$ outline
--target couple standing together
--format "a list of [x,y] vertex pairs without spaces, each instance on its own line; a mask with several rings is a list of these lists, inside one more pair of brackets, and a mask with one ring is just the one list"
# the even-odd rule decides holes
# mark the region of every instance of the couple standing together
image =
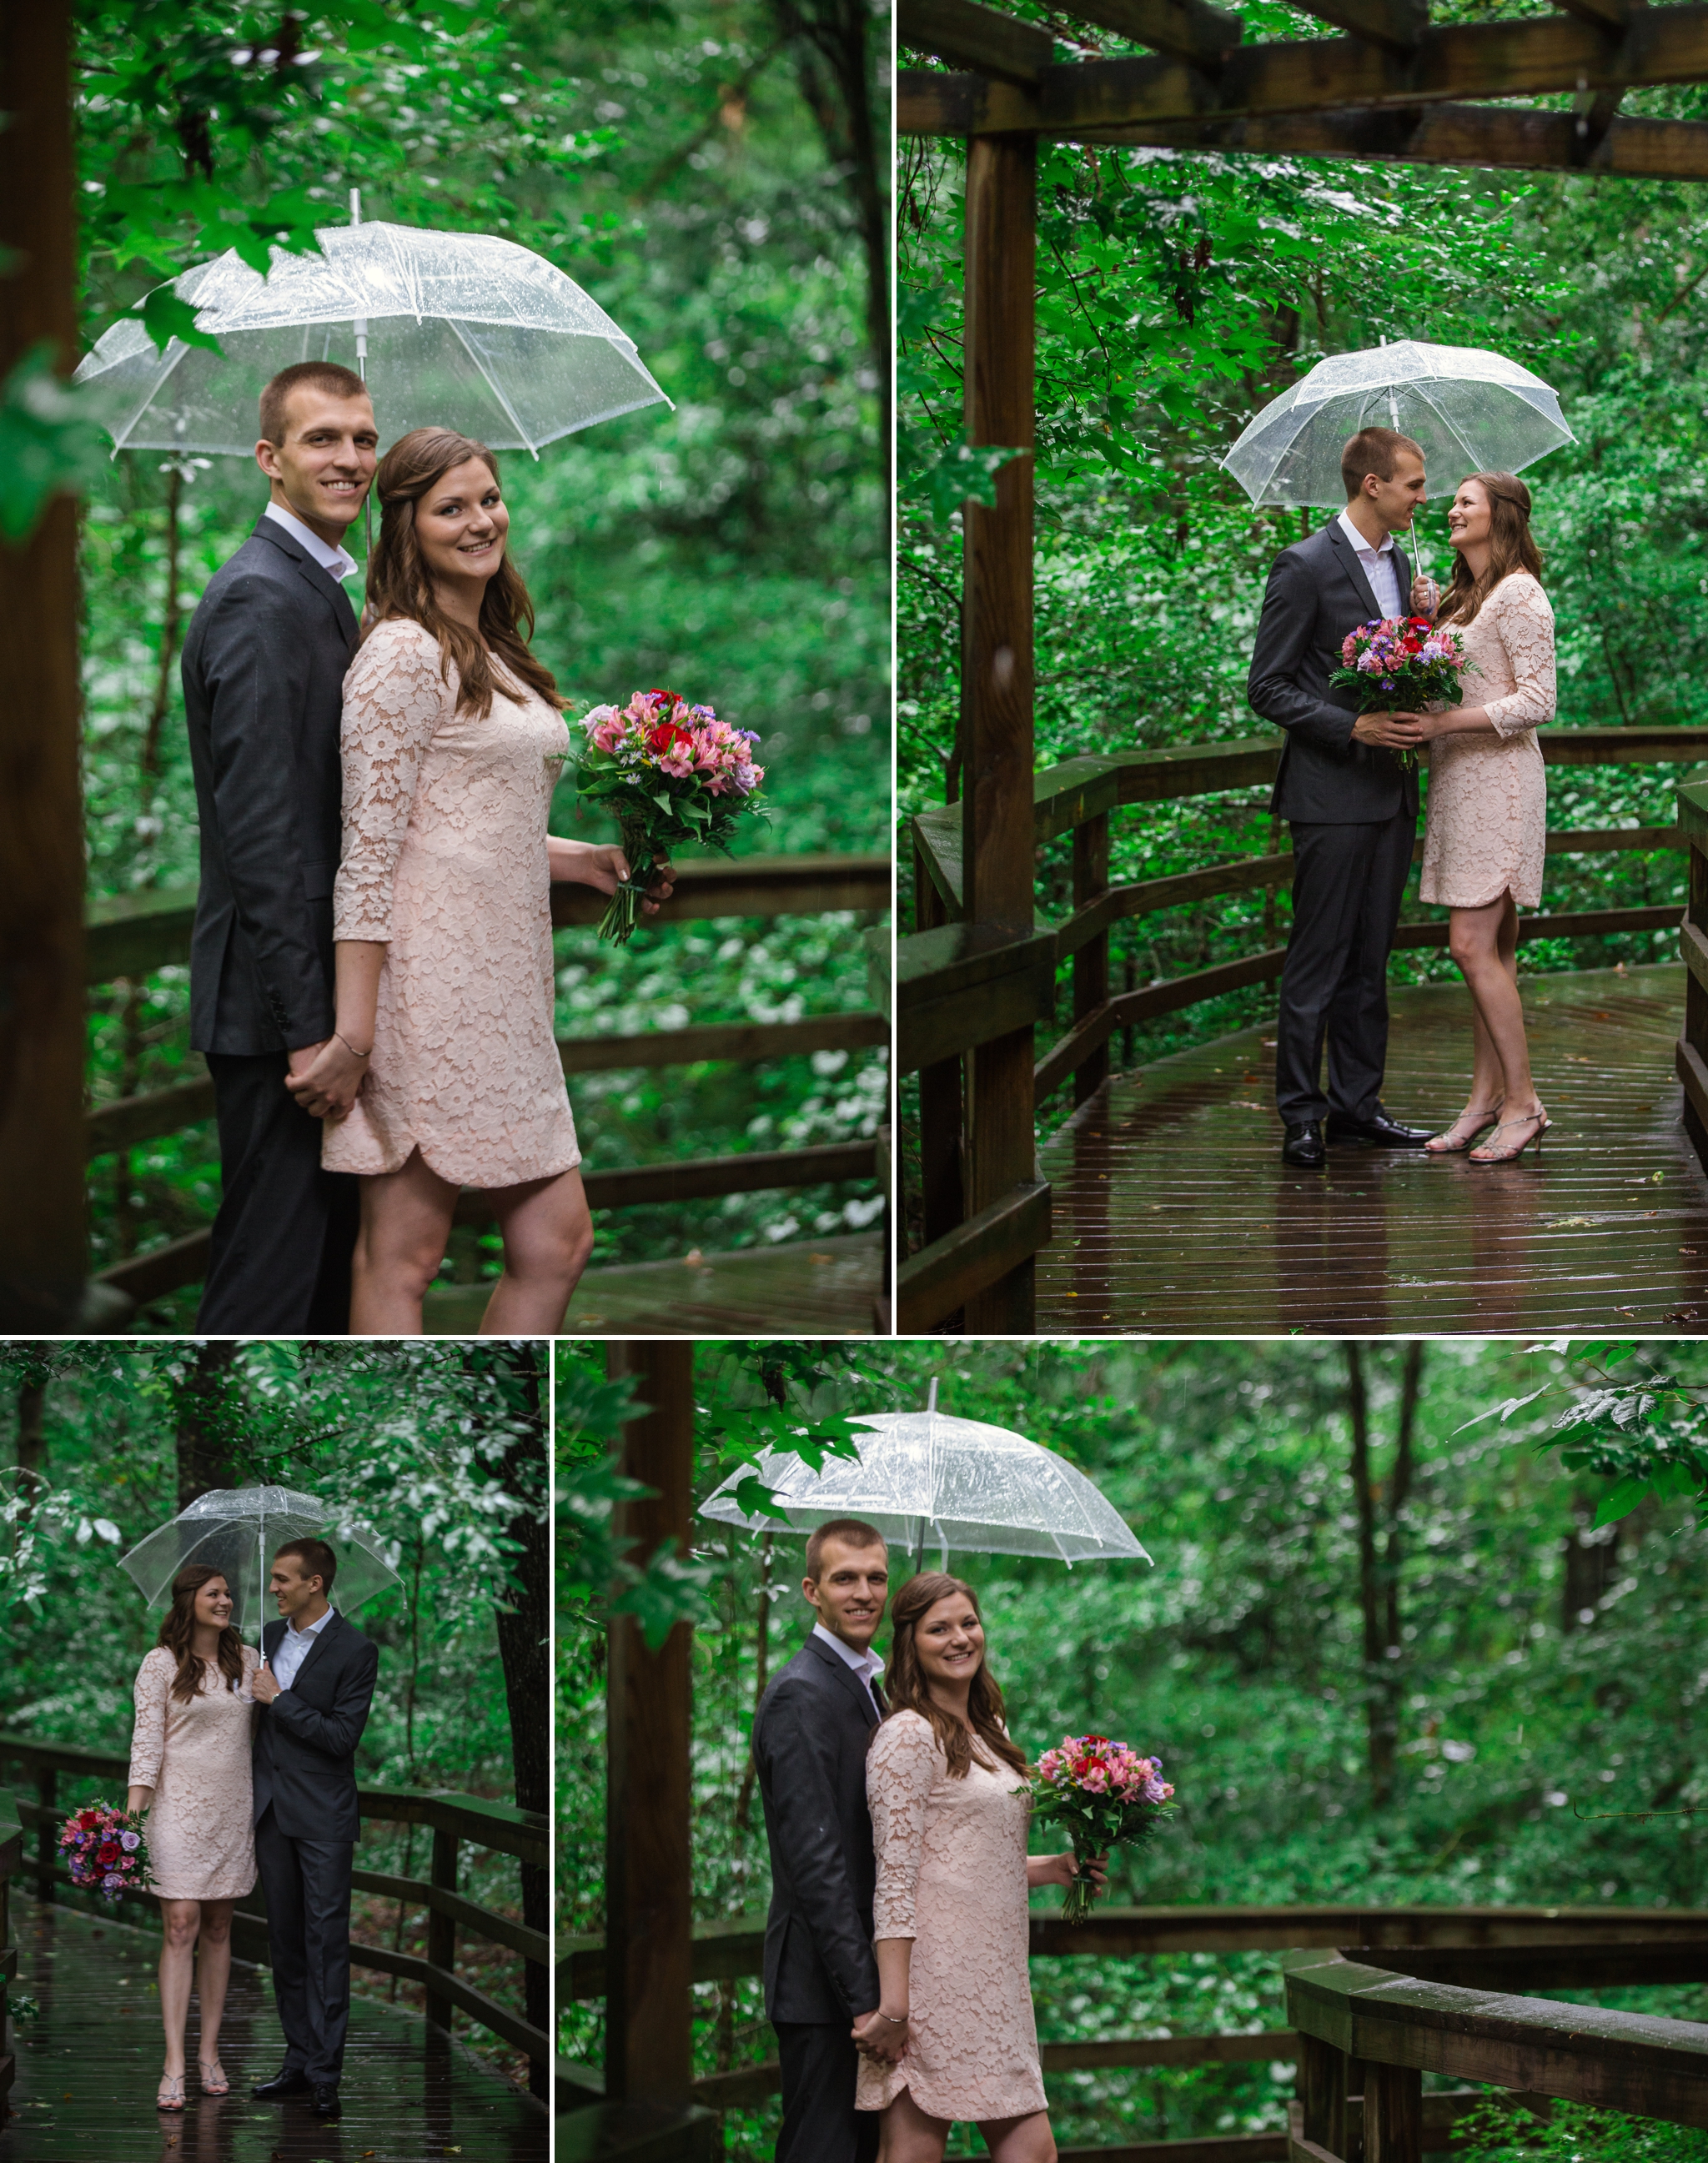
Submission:
[[[204,1334],[417,1333],[464,1186],[485,1189],[503,1237],[504,1269],[481,1328],[510,1335],[555,1332],[594,1243],[555,1033],[549,885],[563,879],[611,893],[629,869],[621,851],[548,836],[549,802],[571,744],[553,678],[529,648],[532,607],[506,545],[510,517],[490,451],[445,427],[413,429],[379,459],[375,414],[361,377],[333,363],[305,362],[280,373],[261,394],[256,458],[270,497],[251,536],[208,584],[186,636],[181,669],[200,825],[201,881],[191,952],[191,1046],[206,1055],[215,1094],[223,1187],[196,1328]],[[373,487],[381,506],[361,624],[343,588],[358,568],[343,543]],[[645,907],[651,914],[672,889],[665,866]]]
[[[977,1600],[967,1584],[942,1572],[920,1573],[895,1594],[888,1667],[871,1650],[889,1590],[883,1537],[865,1521],[843,1518],[820,1527],[809,1539],[803,1594],[818,1616],[810,1637],[763,1694],[752,1733],[773,1878],[764,1951],[766,2011],[778,2035],[784,2109],[775,2163],[940,2163],[953,2122],[977,2123],[995,2163],[1054,2163],[1028,1975],[1030,1888],[1072,1883],[1073,1854],[1029,1857],[1025,1757],[1008,1736],[1002,1693],[989,1671]],[[1101,1859],[1087,1867],[1101,1890]]]
[[150,1889],[162,1904],[164,1933],[159,1979],[166,2054],[156,2108],[180,2113],[186,2103],[186,2029],[193,1984],[199,2000],[198,2080],[204,2098],[231,2092],[218,2054],[234,1904],[263,1883],[275,2003],[286,2046],[282,2070],[251,2092],[268,2101],[302,2094],[317,2117],[336,2118],[350,1996],[350,1904],[354,1848],[360,1832],[354,1758],[377,1680],[378,1650],[330,1605],[337,1558],[327,1542],[309,1537],[284,1543],[274,1556],[269,1584],[279,1616],[265,1626],[260,1656],[238,1635],[228,1579],[208,1564],[189,1563],[177,1573],[157,1642],[138,1670],[127,1809],[145,1812]]
[[[1251,707],[1287,734],[1270,809],[1290,822],[1294,851],[1293,919],[1281,985],[1276,1089],[1288,1165],[1322,1167],[1328,1143],[1418,1148],[1485,1163],[1512,1161],[1549,1123],[1531,1075],[1516,966],[1519,909],[1539,904],[1545,846],[1545,781],[1536,731],[1556,712],[1553,621],[1530,526],[1530,491],[1512,474],[1485,471],[1462,480],[1447,516],[1456,567],[1440,602],[1398,545],[1427,493],[1424,454],[1414,439],[1375,427],[1350,437],[1341,457],[1346,511],[1276,559],[1265,592],[1247,689]],[[1420,897],[1450,910],[1449,946],[1473,997],[1474,1059],[1469,1102],[1442,1133],[1390,1118],[1380,1101],[1387,1041],[1386,969],[1416,839],[1418,753],[1427,753],[1430,774]],[[1459,631],[1469,663],[1466,704],[1435,713],[1355,712],[1355,693],[1330,686],[1345,637],[1367,621],[1410,615]],[[1328,1088],[1320,1079],[1326,1041]]]

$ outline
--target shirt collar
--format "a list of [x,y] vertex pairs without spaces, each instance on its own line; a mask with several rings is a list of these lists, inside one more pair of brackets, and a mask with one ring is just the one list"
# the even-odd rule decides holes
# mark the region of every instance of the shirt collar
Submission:
[[1339,515],[1339,523],[1355,550],[1362,554],[1381,554],[1391,552],[1396,546],[1391,533],[1385,535],[1379,547],[1369,542],[1344,511]]
[[869,1647],[863,1652],[857,1652],[821,1623],[815,1623],[812,1634],[830,1646],[846,1665],[869,1681],[883,1673],[885,1663]]
[[299,542],[311,555],[312,560],[343,581],[355,574],[359,566],[345,547],[327,544],[291,511],[270,501],[263,515],[277,521]]
[[309,1637],[317,1635],[331,1619],[336,1610],[328,1605],[327,1610],[314,1623],[299,1630],[292,1620],[287,1619],[287,1634],[301,1637]]

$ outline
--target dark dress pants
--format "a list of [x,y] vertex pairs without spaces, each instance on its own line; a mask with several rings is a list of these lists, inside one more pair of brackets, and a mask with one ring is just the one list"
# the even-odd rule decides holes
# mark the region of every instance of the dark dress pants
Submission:
[[859,2057],[849,2033],[851,2020],[836,2024],[776,2022],[784,2113],[773,2163],[876,2163],[881,2114],[854,2109]]
[[281,1833],[270,1804],[254,1829],[256,1858],[267,1909],[270,1955],[277,2013],[286,2039],[285,2069],[300,2071],[314,2085],[338,2084],[349,2015],[352,1842],[307,1841]]
[[[1402,811],[1385,821],[1351,825],[1291,821],[1295,860],[1292,924],[1281,986],[1276,1052],[1276,1108],[1286,1123],[1324,1119],[1331,1113],[1354,1120],[1370,1119],[1379,1109],[1387,1043],[1386,967],[1416,837],[1416,814]],[[1328,1090],[1324,1093],[1320,1076],[1326,1040]]]
[[283,1086],[289,1063],[284,1052],[252,1055],[209,1053],[207,1064],[213,1081],[223,1177],[223,1200],[212,1229],[211,1260],[195,1327],[201,1334],[338,1335],[348,1333],[351,1261],[359,1215],[359,1183],[352,1175],[324,1171],[321,1165],[322,1123],[301,1109]]

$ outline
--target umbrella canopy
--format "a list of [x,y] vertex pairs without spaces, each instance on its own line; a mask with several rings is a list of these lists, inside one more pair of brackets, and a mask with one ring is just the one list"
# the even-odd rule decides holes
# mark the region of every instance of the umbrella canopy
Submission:
[[1480,470],[1517,472],[1574,438],[1564,420],[1556,392],[1528,370],[1493,352],[1403,341],[1365,351],[1328,357],[1254,417],[1223,462],[1255,504],[1342,508],[1346,499],[1339,464],[1345,440],[1365,427],[1386,427],[1413,437],[1422,448],[1432,495],[1453,494],[1464,474]]
[[207,1563],[224,1574],[233,1599],[233,1625],[246,1634],[265,1619],[266,1588],[273,1555],[285,1542],[312,1535],[334,1543],[338,1565],[331,1599],[341,1613],[349,1614],[401,1579],[382,1557],[378,1535],[359,1523],[343,1520],[315,1496],[271,1485],[207,1491],[118,1558],[153,1609],[170,1605],[171,1583],[180,1569],[191,1562]]
[[[806,1532],[836,1516],[858,1516],[917,1555],[928,1539],[943,1549],[1047,1556],[1066,1562],[1119,1558],[1150,1559],[1125,1523],[1089,1480],[1059,1456],[1009,1430],[933,1411],[857,1417],[853,1423],[875,1430],[871,1438],[857,1438],[859,1461],[826,1459],[822,1473],[813,1473],[791,1452],[767,1451],[754,1467],[794,1530]],[[742,1511],[733,1490],[750,1473],[742,1467],[702,1504],[701,1516],[752,1529],[778,1529],[777,1519]]]
[[220,353],[172,340],[159,351],[139,319],[128,316],[107,331],[79,366],[74,380],[95,390],[116,446],[240,454],[254,449],[259,392],[280,369],[311,359],[364,365],[385,443],[431,422],[500,448],[537,448],[562,436],[653,402],[670,403],[640,360],[634,343],[574,282],[538,254],[503,238],[371,223],[318,229],[319,256],[276,250],[265,278],[233,252],[196,266],[173,282],[176,296],[197,307],[197,327],[220,339]]

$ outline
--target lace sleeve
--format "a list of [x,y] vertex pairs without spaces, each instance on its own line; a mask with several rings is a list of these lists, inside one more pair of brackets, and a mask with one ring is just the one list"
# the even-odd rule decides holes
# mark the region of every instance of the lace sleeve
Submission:
[[1502,737],[1510,737],[1553,720],[1557,706],[1553,613],[1544,591],[1534,577],[1519,573],[1503,580],[1488,605],[1498,610],[1495,627],[1507,656],[1517,688],[1512,693],[1489,703],[1486,710],[1491,724]]
[[134,1714],[128,1785],[157,1789],[164,1752],[168,1695],[176,1666],[169,1652],[157,1647],[146,1656],[136,1675],[134,1689]]
[[437,642],[416,624],[401,622],[380,626],[363,647],[346,678],[342,729],[343,794],[343,855],[334,888],[334,935],[338,940],[390,940],[393,876],[409,821],[423,755],[442,720],[455,704],[455,677],[442,679]]
[[872,1744],[867,1764],[867,1799],[873,1826],[878,1872],[873,1909],[875,1940],[914,1938],[915,1892],[925,1835],[927,1800],[940,1765],[940,1753],[930,1725],[916,1714],[901,1714],[886,1722]]

